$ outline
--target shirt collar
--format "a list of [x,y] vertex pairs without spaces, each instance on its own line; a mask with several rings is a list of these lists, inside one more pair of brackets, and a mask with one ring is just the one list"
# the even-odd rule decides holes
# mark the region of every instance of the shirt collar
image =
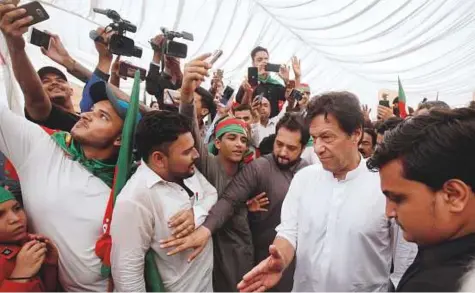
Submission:
[[146,183],[146,187],[150,189],[151,188],[156,184],[164,180],[157,174],[142,160],[139,168],[140,168],[142,173],[144,174]]
[[458,258],[461,256],[466,255],[471,258],[475,257],[475,233],[467,235],[435,245],[428,246],[424,247],[419,247],[419,252],[417,257],[421,262],[429,265],[443,262],[450,259]]
[[363,173],[367,171],[368,171],[366,164],[366,160],[361,156],[360,157],[360,161],[358,166],[354,169],[348,172],[347,173],[345,179],[341,180],[337,180],[332,172],[328,171],[326,171],[328,175],[328,177],[341,183],[347,182],[352,180],[356,178]]

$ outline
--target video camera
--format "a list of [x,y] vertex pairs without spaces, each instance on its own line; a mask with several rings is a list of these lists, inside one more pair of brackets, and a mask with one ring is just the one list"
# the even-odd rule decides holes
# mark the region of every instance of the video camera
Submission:
[[[129,38],[124,35],[127,31],[133,33],[137,32],[137,27],[129,21],[121,18],[121,17],[116,11],[109,9],[103,9],[95,8],[92,10],[96,13],[102,14],[106,16],[113,21],[113,22],[105,28],[111,28],[112,30],[117,32],[117,34],[112,35],[109,42],[109,51],[113,54],[124,56],[131,56],[141,58],[142,54],[142,48],[135,46],[134,40]],[[96,31],[90,31],[90,38],[96,41],[104,41],[102,37],[98,35]]]
[[[179,58],[186,58],[187,54],[187,46],[188,45],[174,41],[172,40],[176,38],[181,38],[192,41],[194,40],[193,34],[184,31],[180,32],[171,31],[166,28],[162,27],[161,26],[161,30],[165,38],[164,43],[161,48],[161,54]],[[157,45],[150,41],[152,49],[156,51],[160,49]]]

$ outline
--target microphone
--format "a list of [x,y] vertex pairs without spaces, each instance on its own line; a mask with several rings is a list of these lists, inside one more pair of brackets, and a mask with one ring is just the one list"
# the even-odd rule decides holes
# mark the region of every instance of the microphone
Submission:
[[100,14],[102,14],[113,20],[119,21],[121,18],[120,16],[115,10],[107,9],[93,8],[93,12]]

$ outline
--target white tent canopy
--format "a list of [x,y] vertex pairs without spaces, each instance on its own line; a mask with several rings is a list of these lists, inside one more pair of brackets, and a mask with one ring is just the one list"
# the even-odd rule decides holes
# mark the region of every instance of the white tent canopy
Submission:
[[[114,9],[124,18],[137,25],[137,33],[129,34],[144,51],[141,59],[130,58],[133,63],[147,69],[153,55],[148,41],[160,32],[160,27],[194,33],[194,42],[183,41],[188,45],[188,60],[202,53],[220,49],[225,52],[214,67],[224,69],[226,81],[236,87],[240,84],[250,65],[250,52],[257,44],[269,49],[271,62],[289,64],[292,54],[302,59],[303,81],[310,84],[313,94],[331,90],[347,90],[356,93],[363,103],[375,106],[379,89],[397,90],[397,78],[399,74],[405,88],[408,104],[414,106],[424,97],[434,100],[438,92],[439,98],[454,106],[465,105],[471,100],[474,87],[471,74],[475,71],[475,1],[436,0],[400,1],[380,0],[164,0],[41,0],[51,19],[36,26],[59,35],[72,56],[85,66],[93,69],[97,61],[97,54],[89,37],[89,31],[111,23],[106,17],[92,12],[93,7]],[[41,54],[39,48],[29,45],[27,50],[37,68],[52,62]],[[7,78],[6,89],[10,89],[8,84],[10,76],[4,71],[0,78]],[[123,87],[130,88],[130,82]]]

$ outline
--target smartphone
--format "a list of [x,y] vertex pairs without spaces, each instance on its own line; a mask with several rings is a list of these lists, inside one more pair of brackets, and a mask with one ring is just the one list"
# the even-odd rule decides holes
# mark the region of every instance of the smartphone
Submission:
[[170,105],[176,105],[180,103],[181,93],[178,91],[170,89],[165,89],[164,92],[164,103]]
[[223,52],[222,50],[216,50],[207,60],[208,63],[212,65],[222,56]]
[[140,77],[142,81],[145,80],[146,74],[147,73],[146,69],[142,68],[139,67],[127,62],[121,61],[119,64],[119,76],[124,77],[129,77],[134,78],[136,70],[139,70],[140,72]]
[[249,67],[248,70],[248,83],[252,86],[257,86],[258,84],[258,71],[257,67]]
[[17,19],[14,20],[17,20],[23,18],[27,16],[32,16],[33,20],[27,25],[29,26],[45,21],[49,19],[49,15],[48,14],[44,8],[39,2],[35,1],[23,5],[18,7],[18,8],[22,8],[26,10],[26,14]]
[[48,34],[35,28],[33,28],[31,29],[30,38],[30,43],[39,47],[44,47],[42,48],[48,49],[49,48],[51,36]]
[[226,106],[229,100],[232,96],[234,92],[234,89],[232,87],[228,86],[227,85],[223,93],[222,97],[219,102],[223,105]]
[[281,67],[281,65],[280,64],[276,64],[268,63],[265,68],[266,71],[269,72],[279,72]]
[[224,75],[224,71],[222,69],[218,69],[215,74],[216,74],[217,77],[221,79],[222,79]]
[[379,103],[379,105],[389,108],[391,108],[388,100],[380,100]]
[[291,93],[290,94],[290,98],[293,98],[296,102],[301,101],[303,97],[302,93],[298,90],[297,89],[293,89]]

